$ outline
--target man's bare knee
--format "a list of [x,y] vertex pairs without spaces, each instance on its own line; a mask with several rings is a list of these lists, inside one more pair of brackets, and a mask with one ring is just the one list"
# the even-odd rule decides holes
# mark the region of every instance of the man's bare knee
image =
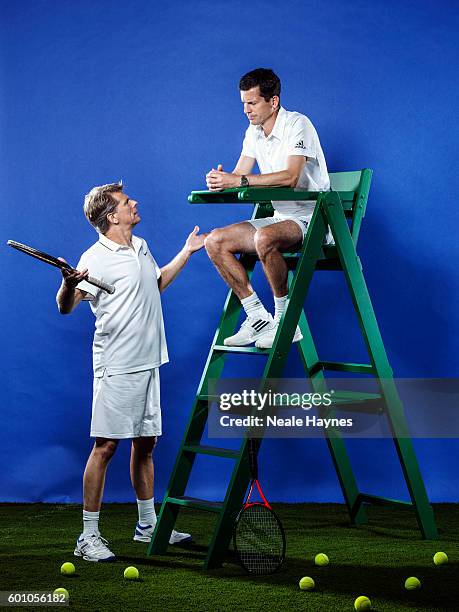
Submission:
[[254,242],[256,251],[258,256],[260,260],[264,260],[271,252],[277,248],[277,243],[273,236],[263,228],[259,228],[256,232],[254,236]]
[[224,230],[219,228],[212,230],[210,234],[206,238],[204,242],[205,248],[210,258],[211,257],[217,255],[222,252],[225,248],[226,239]]
[[157,437],[151,436],[153,437],[133,438],[132,443],[133,450],[138,457],[147,457],[152,456],[155,447],[157,443]]
[[108,463],[113,456],[115,452],[118,445],[118,442],[114,440],[97,439],[95,445],[93,449],[93,454],[100,460],[105,463]]

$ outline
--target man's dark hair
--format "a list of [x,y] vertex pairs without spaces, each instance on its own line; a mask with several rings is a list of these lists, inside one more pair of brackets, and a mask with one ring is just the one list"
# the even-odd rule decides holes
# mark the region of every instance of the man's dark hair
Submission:
[[239,89],[242,91],[246,91],[255,87],[259,86],[261,95],[267,102],[274,96],[279,96],[280,98],[281,85],[279,77],[270,69],[262,68],[257,68],[257,69],[250,71],[241,78],[239,84]]

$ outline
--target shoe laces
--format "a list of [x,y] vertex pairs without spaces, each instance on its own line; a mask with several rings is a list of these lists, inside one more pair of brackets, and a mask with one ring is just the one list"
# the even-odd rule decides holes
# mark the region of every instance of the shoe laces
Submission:
[[96,535],[91,536],[92,542],[93,545],[97,547],[103,546],[108,548],[108,541],[99,534],[94,534]]
[[246,327],[250,326],[253,321],[255,320],[253,317],[247,316],[244,322],[242,323],[241,328],[241,329]]

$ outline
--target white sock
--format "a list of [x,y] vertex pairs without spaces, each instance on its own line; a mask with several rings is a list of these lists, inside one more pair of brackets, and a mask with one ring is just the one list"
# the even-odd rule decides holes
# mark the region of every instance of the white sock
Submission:
[[156,524],[156,514],[154,506],[154,498],[146,500],[141,500],[137,499],[139,522],[142,526],[150,525],[153,526]]
[[279,298],[274,296],[275,312],[275,316],[274,318],[279,321],[285,309],[288,296],[289,295],[285,295],[285,296]]
[[92,512],[83,510],[83,536],[95,535],[99,535],[99,531],[98,524],[100,511]]
[[265,320],[269,319],[269,314],[265,308],[255,292],[246,298],[241,299],[241,303],[247,315],[252,318],[257,317]]

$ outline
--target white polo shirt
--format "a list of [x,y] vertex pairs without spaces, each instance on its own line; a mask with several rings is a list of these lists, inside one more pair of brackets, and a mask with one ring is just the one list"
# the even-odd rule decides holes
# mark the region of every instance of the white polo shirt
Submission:
[[94,377],[102,377],[105,370],[109,374],[119,374],[146,370],[158,367],[168,361],[168,356],[158,282],[161,272],[144,239],[132,235],[133,248],[117,244],[101,234],[99,240],[82,255],[77,266],[79,270],[87,268],[90,275],[115,286],[115,293],[109,294],[84,281],[78,284],[78,288],[88,293],[84,298],[90,301],[91,308],[96,318],[93,348]]
[[[301,155],[308,158],[303,168],[296,190],[327,191],[331,188],[325,159],[316,130],[310,120],[305,116],[297,112],[290,112],[281,107],[278,114],[273,130],[267,138],[264,133],[262,126],[249,125],[243,142],[242,155],[256,159],[261,174],[272,173],[287,169],[287,157],[294,155]],[[314,209],[315,201],[272,201],[273,206],[280,215],[311,217]]]

